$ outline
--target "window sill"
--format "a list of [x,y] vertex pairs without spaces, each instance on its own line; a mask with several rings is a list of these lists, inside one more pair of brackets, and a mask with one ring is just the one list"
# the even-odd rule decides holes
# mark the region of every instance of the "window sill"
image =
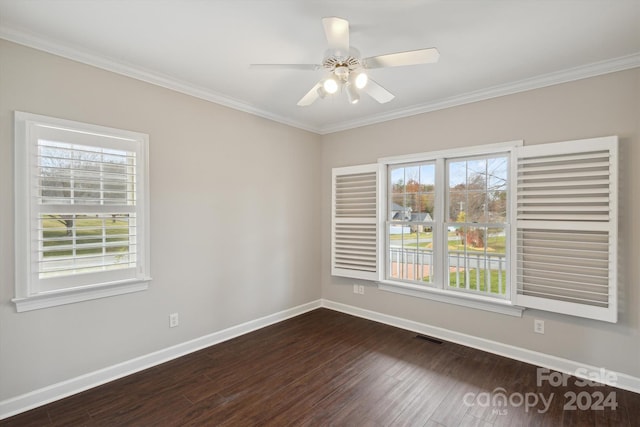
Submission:
[[409,284],[390,281],[378,281],[378,288],[382,290],[420,298],[428,299],[451,304],[508,315],[516,317],[522,317],[522,313],[526,308],[514,305],[509,300],[500,300],[479,296],[453,292],[437,289],[421,287]]
[[22,312],[57,306],[96,299],[141,291],[148,289],[150,278],[145,278],[111,283],[92,286],[87,286],[56,291],[45,292],[35,295],[27,297],[19,297],[12,300],[15,303],[17,312]]

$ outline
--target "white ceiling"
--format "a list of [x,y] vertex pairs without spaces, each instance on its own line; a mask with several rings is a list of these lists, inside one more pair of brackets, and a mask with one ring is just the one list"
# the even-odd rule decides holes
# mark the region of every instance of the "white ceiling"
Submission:
[[[131,76],[318,133],[326,133],[599,74],[640,66],[640,0],[467,0],[319,1],[307,0],[0,0],[0,37]],[[350,20],[351,45],[357,47],[364,57],[436,46],[442,56],[437,64],[370,70],[371,77],[397,97],[387,104],[379,104],[365,95],[359,104],[349,105],[344,95],[321,100],[308,107],[298,107],[296,103],[323,75],[323,71],[303,71],[250,69],[250,63],[320,63],[327,45],[320,19],[329,15]]]

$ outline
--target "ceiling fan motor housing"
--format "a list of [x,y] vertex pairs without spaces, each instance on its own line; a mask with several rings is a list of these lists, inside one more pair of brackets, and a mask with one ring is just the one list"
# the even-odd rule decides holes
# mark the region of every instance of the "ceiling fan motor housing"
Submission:
[[338,54],[341,52],[330,49],[325,52],[325,56],[321,65],[332,72],[341,79],[346,79],[351,71],[361,67],[360,58],[360,53],[356,48],[352,47],[350,48],[349,56],[342,56]]

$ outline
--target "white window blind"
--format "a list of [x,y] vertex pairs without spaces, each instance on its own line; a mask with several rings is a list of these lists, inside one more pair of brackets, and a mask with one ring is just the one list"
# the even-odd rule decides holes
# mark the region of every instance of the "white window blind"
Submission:
[[365,165],[333,169],[332,178],[332,233],[331,256],[332,275],[370,280],[378,280],[380,271],[379,237],[380,199],[381,184],[379,180],[381,175],[378,164]]
[[522,147],[518,150],[517,172],[516,229],[516,252],[514,273],[517,286],[515,301],[517,305],[613,322],[617,322],[617,279],[616,275],[617,239],[617,136]]
[[[88,290],[100,288],[100,296],[106,296],[131,291],[128,285],[149,280],[148,228],[147,135],[25,113],[16,112],[16,296],[15,300],[19,311],[55,305],[53,298],[66,303],[90,298]],[[146,285],[136,285],[135,290],[146,289]],[[67,298],[59,297],[67,294],[73,297]]]

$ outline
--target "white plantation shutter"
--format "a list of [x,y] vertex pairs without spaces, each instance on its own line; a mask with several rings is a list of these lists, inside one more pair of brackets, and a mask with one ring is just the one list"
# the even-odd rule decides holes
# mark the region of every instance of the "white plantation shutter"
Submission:
[[331,259],[332,275],[370,280],[379,280],[380,272],[380,246],[378,237],[381,200],[380,195],[381,188],[380,181],[382,175],[378,164],[373,164],[332,169],[332,226]]
[[[118,149],[64,142],[65,133],[43,127],[38,133],[48,137],[37,139],[37,148],[34,159],[36,173],[35,194],[37,200],[32,209],[37,219],[33,224],[34,250],[37,254],[39,279],[68,275],[131,268],[136,267],[136,162],[137,158],[135,148],[118,141],[123,148]],[[52,133],[63,133],[54,141],[49,139]]]
[[617,322],[617,278],[616,274],[617,238],[617,136],[522,147],[518,149],[516,213],[516,255],[514,259],[513,274],[517,285],[514,304],[522,306],[612,322]]

